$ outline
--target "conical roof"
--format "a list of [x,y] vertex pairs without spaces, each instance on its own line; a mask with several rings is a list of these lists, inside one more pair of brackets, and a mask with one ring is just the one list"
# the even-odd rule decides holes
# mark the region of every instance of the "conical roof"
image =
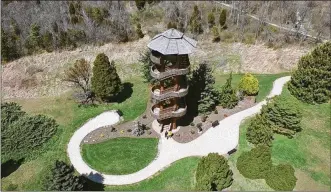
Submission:
[[181,32],[177,30],[172,28],[164,32],[153,37],[151,41],[147,46],[151,49],[159,52],[164,55],[179,54],[177,55],[190,54],[196,48],[197,42],[194,40],[186,36]]

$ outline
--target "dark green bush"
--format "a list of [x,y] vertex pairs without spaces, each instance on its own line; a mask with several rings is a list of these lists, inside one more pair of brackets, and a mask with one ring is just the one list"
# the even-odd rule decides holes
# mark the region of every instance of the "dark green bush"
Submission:
[[54,135],[56,131],[58,126],[55,121],[55,120],[50,118],[43,115],[30,116],[24,115],[26,116],[21,117],[16,121],[15,121],[9,125],[8,129],[5,129],[2,133],[2,147],[1,145],[2,158],[7,159],[19,159],[29,155],[33,151],[38,149],[50,139]]
[[291,165],[287,164],[279,164],[281,165],[273,166],[271,169],[266,175],[266,177],[265,179],[267,184],[272,188],[277,191],[292,191],[294,188],[296,184],[297,178],[296,178],[294,173],[295,171],[293,167]]
[[263,144],[270,146],[271,146],[272,141],[273,137],[273,132],[272,128],[268,125],[265,119],[260,115],[256,115],[251,121],[250,124],[247,129],[246,136],[247,141],[251,143],[256,145]]
[[302,117],[300,110],[295,103],[289,101],[283,97],[277,96],[272,99],[265,105],[262,108],[261,113],[262,117],[266,120],[268,127],[269,127],[276,133],[282,134],[287,136],[290,138],[302,129],[300,124]]
[[146,81],[147,82],[153,83],[154,82],[154,78],[151,76],[150,72],[150,68],[152,64],[151,59],[150,61],[150,57],[151,53],[150,50],[147,50],[142,53],[140,53],[140,57],[138,61],[142,63],[142,66],[141,71],[143,75],[143,77]]
[[191,32],[195,34],[199,34],[203,33],[202,22],[200,12],[197,5],[195,5],[193,11],[192,15],[191,15],[189,23]]
[[298,68],[292,75],[288,88],[292,95],[298,99],[304,102],[313,104],[314,103],[324,103],[329,101],[331,96],[331,42],[327,42],[317,47],[310,53],[302,57],[301,58],[298,63]]
[[[17,121],[17,120],[25,115],[25,113],[26,112],[22,111],[21,106],[16,103],[12,102],[6,102],[2,104],[1,105],[1,131],[3,132],[9,128],[7,127],[15,121]],[[2,135],[3,137],[3,134]]]
[[226,158],[216,153],[209,153],[208,156],[202,157],[198,165],[196,173],[196,190],[207,191],[220,191],[232,185],[233,179],[233,173],[229,166]]
[[219,42],[220,41],[220,37],[219,30],[217,26],[213,26],[211,30],[212,30],[213,36],[213,42]]
[[83,191],[84,186],[85,182],[82,176],[76,176],[74,175],[75,171],[73,166],[68,166],[65,162],[56,160],[54,168],[53,166],[53,169],[52,167],[51,174],[45,178],[44,183],[44,190],[51,191]]
[[226,16],[227,12],[226,14],[226,9],[222,9],[221,14],[220,12],[219,23],[222,29],[225,29],[226,27]]
[[139,23],[137,23],[136,30],[136,32],[139,38],[143,38],[144,36],[144,35],[141,29],[141,24]]
[[123,87],[123,86],[119,77],[116,70],[114,61],[113,60],[110,64],[108,57],[103,53],[102,53],[98,55],[97,56],[94,62],[93,71],[93,76],[91,79],[91,83],[93,92],[95,93],[97,97],[104,101],[109,101],[116,96],[122,91]]
[[207,16],[209,27],[210,28],[212,28],[215,24],[215,17],[213,12],[209,12],[208,16]]
[[229,78],[227,79],[226,83],[222,88],[220,95],[220,103],[222,107],[231,109],[235,107],[238,103],[238,98],[237,98],[235,90],[233,89],[231,85],[232,77],[232,73],[231,73]]
[[260,145],[255,148],[254,148],[250,151],[243,152],[238,158],[237,163],[237,168],[242,175],[247,178],[254,179],[263,179],[270,170],[272,166],[271,155],[271,150],[268,146],[262,145]]

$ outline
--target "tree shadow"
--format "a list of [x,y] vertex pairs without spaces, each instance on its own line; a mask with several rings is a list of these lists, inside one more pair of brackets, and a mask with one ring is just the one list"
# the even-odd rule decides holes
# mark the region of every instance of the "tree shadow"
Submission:
[[104,181],[104,177],[101,174],[97,173],[92,173],[91,171],[91,173],[87,175],[88,174],[83,174],[82,177],[85,183],[84,187],[84,191],[104,191],[105,185],[101,183]]
[[1,178],[7,177],[8,176],[12,173],[16,171],[21,165],[24,161],[24,158],[21,159],[17,160],[15,160],[11,159],[2,164],[1,165]]
[[125,82],[124,84],[123,82],[123,90],[116,96],[111,100],[119,103],[120,103],[124,102],[126,99],[130,98],[133,92],[133,88],[132,90],[133,84],[129,82]]

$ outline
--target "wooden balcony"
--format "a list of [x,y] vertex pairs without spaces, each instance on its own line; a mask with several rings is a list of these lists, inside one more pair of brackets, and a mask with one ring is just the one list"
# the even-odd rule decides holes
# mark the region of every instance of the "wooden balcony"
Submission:
[[151,91],[151,98],[152,98],[154,103],[156,103],[165,100],[175,97],[183,97],[187,95],[189,87],[187,86],[183,86],[178,89],[180,90],[176,90],[176,86],[170,87],[162,91],[160,91],[160,87],[158,86],[154,86]]
[[176,111],[174,107],[175,106],[171,107],[170,107],[160,110],[160,108],[154,107],[151,108],[151,113],[152,117],[157,118],[155,119],[161,120],[176,117],[181,117],[185,115],[187,111],[187,107],[185,105],[185,108],[178,108]]
[[178,68],[167,68],[166,67],[165,72],[159,72],[157,68],[154,66],[152,66],[150,72],[151,76],[156,79],[159,80],[165,79],[174,76],[181,75],[185,75],[189,73],[189,67],[180,69]]

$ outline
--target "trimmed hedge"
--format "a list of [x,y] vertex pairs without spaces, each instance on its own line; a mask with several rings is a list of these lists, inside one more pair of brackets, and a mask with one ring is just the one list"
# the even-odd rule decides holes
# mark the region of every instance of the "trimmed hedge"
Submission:
[[258,93],[259,89],[259,84],[258,79],[251,74],[245,74],[241,79],[239,83],[239,89],[245,93],[247,95],[256,95]]

